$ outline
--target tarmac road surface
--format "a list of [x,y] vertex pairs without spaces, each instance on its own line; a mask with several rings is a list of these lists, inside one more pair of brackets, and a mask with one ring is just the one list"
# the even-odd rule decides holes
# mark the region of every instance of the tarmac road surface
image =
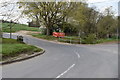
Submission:
[[[117,78],[118,76],[118,44],[107,44],[89,45],[72,45],[60,44],[47,41],[46,41],[32,37],[26,36],[24,36],[24,41],[29,44],[44,48],[46,51],[45,53],[41,55],[34,58],[29,59],[24,61],[14,63],[6,65],[3,65],[2,70],[2,77],[5,78]],[[9,37],[9,35],[8,34],[4,34],[4,37]],[[16,38],[15,34],[12,38]]]

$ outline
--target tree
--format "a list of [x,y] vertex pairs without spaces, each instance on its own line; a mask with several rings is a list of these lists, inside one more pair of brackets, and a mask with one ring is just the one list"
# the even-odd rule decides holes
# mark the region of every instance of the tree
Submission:
[[26,9],[23,11],[26,16],[27,14],[30,18],[34,18],[38,17],[37,18],[39,22],[39,23],[43,23],[45,26],[47,30],[47,35],[50,35],[50,31],[53,30],[53,26],[56,25],[57,25],[64,22],[66,19],[66,17],[69,13],[70,15],[70,13],[74,7],[74,3],[64,2],[19,2],[20,8],[23,7]]
[[[16,9],[18,8],[16,7],[18,7],[16,3],[14,3],[4,2],[0,4],[1,8],[0,16],[2,17],[2,20],[0,21],[7,22],[11,23],[8,25],[10,28],[10,38],[12,38],[12,28],[15,24],[13,23],[18,23],[20,18],[22,17],[22,13],[21,13],[17,15],[16,14],[17,11],[20,11]],[[1,22],[1,23],[2,23],[3,22]]]
[[110,8],[105,9],[105,10],[104,14],[105,13],[102,17],[97,25],[97,30],[100,38],[108,38],[112,37],[113,34],[116,34],[117,30],[117,19],[115,19],[115,16],[114,18],[113,13]]
[[74,23],[75,21],[77,25],[76,27],[78,30],[78,34],[81,35],[84,33],[84,36],[88,36],[88,34],[95,33],[96,33],[96,29],[97,31],[96,26],[96,25],[98,21],[98,12],[94,10],[96,9],[92,8],[89,8],[87,4],[85,3],[80,5],[79,4],[77,5],[75,10],[73,14],[70,16],[74,19]]

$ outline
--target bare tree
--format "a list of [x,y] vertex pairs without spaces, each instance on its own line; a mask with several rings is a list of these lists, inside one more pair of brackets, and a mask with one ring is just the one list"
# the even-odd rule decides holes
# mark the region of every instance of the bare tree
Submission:
[[[15,3],[17,2],[12,3],[8,2],[4,2],[0,4],[1,10],[0,8],[1,12],[0,13],[1,21],[7,21],[11,24],[7,25],[10,27],[10,38],[12,38],[12,28],[15,24],[12,23],[18,23],[20,18],[22,17],[23,13],[19,11],[21,10],[18,8],[18,4]],[[2,28],[1,27],[1,29],[2,29]]]

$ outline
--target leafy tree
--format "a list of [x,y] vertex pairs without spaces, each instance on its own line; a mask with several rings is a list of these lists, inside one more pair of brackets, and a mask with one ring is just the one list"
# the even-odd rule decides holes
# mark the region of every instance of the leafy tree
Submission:
[[80,3],[76,6],[76,8],[74,12],[71,16],[74,20],[74,24],[76,21],[77,26],[76,24],[76,27],[78,31],[79,37],[81,35],[82,37],[82,35],[86,36],[90,34],[95,33],[97,29],[96,26],[96,25],[98,21],[98,12],[94,10],[96,9],[92,8],[89,8],[87,4],[85,3],[81,3],[83,4],[79,5]]
[[117,21],[113,15],[113,14],[110,8],[107,8],[105,11],[105,16],[104,14],[97,25],[97,30],[100,38],[107,38],[112,37],[113,34],[117,32]]
[[23,11],[25,15],[27,15],[32,18],[37,18],[37,21],[39,21],[39,23],[43,23],[45,26],[47,30],[47,35],[50,35],[50,31],[53,30],[53,26],[56,25],[58,25],[66,20],[66,17],[69,13],[70,15],[70,13],[74,7],[74,3],[64,2],[19,2],[20,6],[20,8],[24,7],[26,9]]

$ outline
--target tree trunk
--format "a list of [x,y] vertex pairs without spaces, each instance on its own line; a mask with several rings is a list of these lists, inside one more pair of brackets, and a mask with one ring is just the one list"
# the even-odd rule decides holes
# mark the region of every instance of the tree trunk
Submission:
[[49,36],[50,34],[50,30],[51,29],[47,28],[47,32],[46,35]]

